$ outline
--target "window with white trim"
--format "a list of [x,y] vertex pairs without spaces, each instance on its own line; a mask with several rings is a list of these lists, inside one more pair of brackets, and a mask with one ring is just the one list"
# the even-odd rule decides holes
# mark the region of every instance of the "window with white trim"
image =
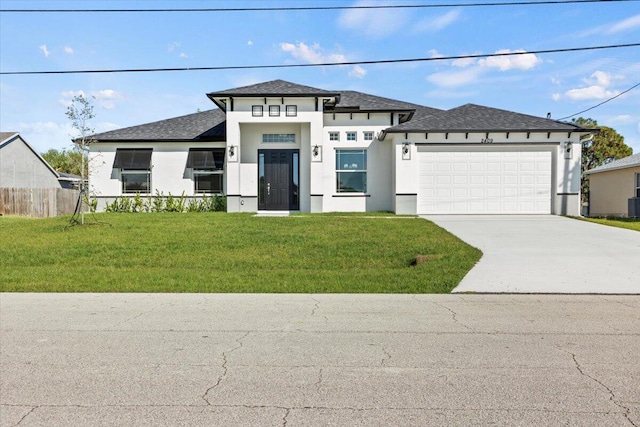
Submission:
[[329,132],[329,140],[332,141],[338,141],[340,140],[339,136],[339,132]]
[[359,149],[341,149],[336,151],[336,192],[341,193],[366,193],[367,187],[367,150]]
[[636,173],[636,189],[635,194],[636,192],[636,197],[640,197],[640,173]]
[[367,141],[372,141],[374,138],[374,132],[372,131],[364,131],[363,134],[364,140]]
[[357,139],[357,133],[355,132],[347,132],[346,135],[346,140],[349,141],[356,141]]

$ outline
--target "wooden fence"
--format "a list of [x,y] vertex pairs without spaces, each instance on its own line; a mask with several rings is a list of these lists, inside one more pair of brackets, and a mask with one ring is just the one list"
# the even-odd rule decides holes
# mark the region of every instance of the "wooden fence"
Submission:
[[0,215],[26,216],[36,218],[45,218],[73,214],[79,195],[79,190],[56,188],[0,188]]

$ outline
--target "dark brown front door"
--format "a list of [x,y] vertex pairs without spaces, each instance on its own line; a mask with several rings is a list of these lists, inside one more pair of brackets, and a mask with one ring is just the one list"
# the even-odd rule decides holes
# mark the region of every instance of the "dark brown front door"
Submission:
[[299,150],[258,150],[259,165],[258,170],[259,175],[258,180],[258,208],[261,210],[299,210]]

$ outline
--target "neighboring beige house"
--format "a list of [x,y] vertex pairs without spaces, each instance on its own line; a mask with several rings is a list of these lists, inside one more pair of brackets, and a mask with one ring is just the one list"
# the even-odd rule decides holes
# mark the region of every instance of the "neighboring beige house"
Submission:
[[634,216],[639,216],[638,211],[630,212],[630,206],[640,204],[640,153],[583,172],[589,177],[590,186],[589,207],[589,216],[617,216],[621,217]]

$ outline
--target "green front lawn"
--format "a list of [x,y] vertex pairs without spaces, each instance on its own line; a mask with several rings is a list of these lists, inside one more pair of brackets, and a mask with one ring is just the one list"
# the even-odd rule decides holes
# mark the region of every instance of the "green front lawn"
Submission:
[[[289,217],[257,217],[245,214],[207,213],[158,214],[97,214],[100,225],[78,226],[63,231],[69,217],[46,219],[0,218],[0,289],[6,292],[189,292],[322,293],[446,293],[455,287],[473,265],[480,259],[481,253],[430,222],[412,217],[370,217],[331,215],[297,215]],[[428,255],[428,260],[413,267],[408,265],[418,255]]]
[[640,219],[636,219],[620,218],[616,219],[600,218],[580,218],[587,221],[615,227],[630,229],[636,231],[640,231]]

